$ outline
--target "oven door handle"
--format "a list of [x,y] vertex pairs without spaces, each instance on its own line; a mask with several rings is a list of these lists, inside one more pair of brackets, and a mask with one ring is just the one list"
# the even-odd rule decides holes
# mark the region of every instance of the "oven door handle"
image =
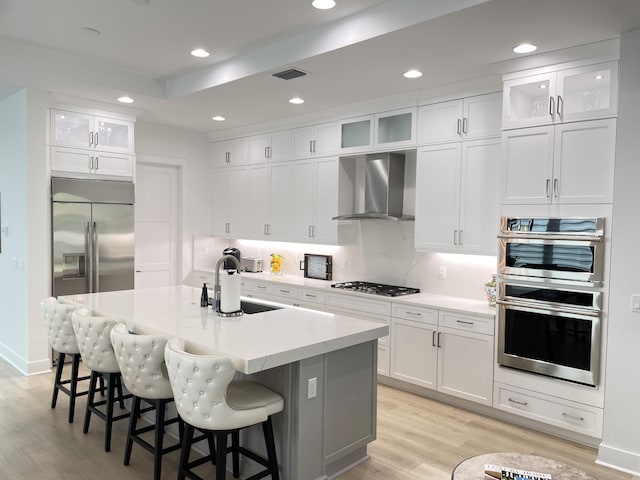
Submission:
[[600,312],[588,309],[565,307],[558,307],[543,303],[538,302],[534,303],[517,302],[500,299],[496,299],[496,304],[502,305],[516,307],[526,311],[540,312],[541,310],[562,313],[583,315],[593,317],[599,317]]
[[514,239],[525,240],[529,239],[542,240],[561,240],[582,241],[601,242],[604,238],[600,236],[584,235],[567,235],[559,234],[555,235],[545,234],[538,234],[530,232],[525,233],[511,233],[513,234],[504,233],[498,234],[496,238],[503,239]]

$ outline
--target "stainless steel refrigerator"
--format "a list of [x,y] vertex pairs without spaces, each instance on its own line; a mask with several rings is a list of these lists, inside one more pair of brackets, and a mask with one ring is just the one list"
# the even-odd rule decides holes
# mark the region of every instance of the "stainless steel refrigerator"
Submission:
[[66,178],[52,178],[51,190],[52,206],[52,291],[54,296],[130,289],[134,288],[134,184],[126,182],[70,179]]

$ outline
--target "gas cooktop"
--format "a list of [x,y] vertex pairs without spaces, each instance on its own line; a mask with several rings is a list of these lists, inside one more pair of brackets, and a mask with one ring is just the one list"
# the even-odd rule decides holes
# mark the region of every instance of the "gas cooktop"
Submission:
[[344,282],[332,284],[331,287],[340,289],[391,297],[420,293],[420,289],[416,288],[397,286],[361,281],[352,281],[350,282]]

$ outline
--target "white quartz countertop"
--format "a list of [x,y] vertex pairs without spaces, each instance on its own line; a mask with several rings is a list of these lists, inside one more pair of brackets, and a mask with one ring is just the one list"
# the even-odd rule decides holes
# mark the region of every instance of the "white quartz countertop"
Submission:
[[282,309],[236,317],[218,317],[211,307],[200,308],[200,290],[186,285],[89,294],[73,295],[59,297],[62,302],[84,306],[97,313],[114,317],[126,323],[130,331],[142,334],[157,334],[185,339],[189,349],[195,353],[223,354],[233,358],[238,371],[248,374],[257,372],[373,340],[389,334],[389,327],[379,323],[328,313],[286,306]]
[[332,288],[331,284],[336,282],[312,279],[291,275],[272,275],[268,273],[252,273],[244,272],[240,275],[246,278],[258,281],[270,281],[277,285],[288,285],[292,286],[322,289],[329,293],[332,293],[390,301],[394,303],[451,310],[469,314],[495,317],[495,307],[489,307],[486,301],[426,293],[424,293],[393,297],[388,297]]

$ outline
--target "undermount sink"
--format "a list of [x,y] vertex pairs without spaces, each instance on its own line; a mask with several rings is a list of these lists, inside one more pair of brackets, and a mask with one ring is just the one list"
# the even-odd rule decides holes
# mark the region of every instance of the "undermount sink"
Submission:
[[281,309],[282,307],[271,305],[241,300],[240,305],[242,311],[246,314],[252,314]]

